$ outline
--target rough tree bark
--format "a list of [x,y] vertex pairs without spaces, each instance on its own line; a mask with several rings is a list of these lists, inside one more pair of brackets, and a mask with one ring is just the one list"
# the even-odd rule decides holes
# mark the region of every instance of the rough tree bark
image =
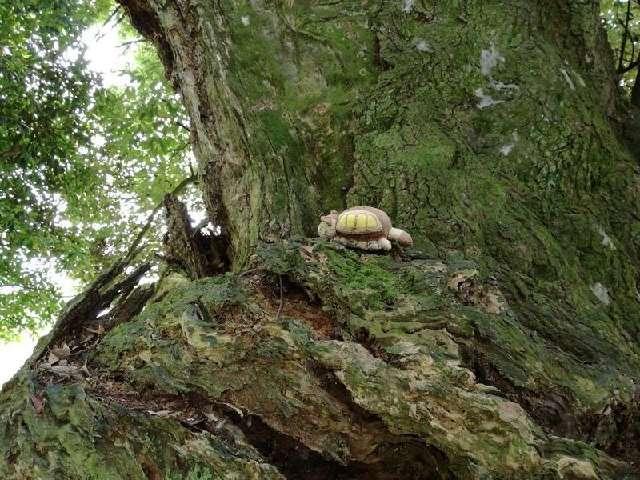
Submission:
[[[340,479],[637,478],[640,452],[640,295],[638,290],[640,251],[640,182],[637,163],[618,138],[611,119],[619,114],[610,52],[600,27],[598,1],[395,0],[391,1],[120,0],[135,27],[155,45],[189,113],[209,219],[225,228],[225,259],[216,258],[216,265],[230,265],[230,272],[209,276],[166,273],[149,300],[147,291],[114,289],[109,277],[72,305],[52,334],[0,395],[0,473],[8,478],[187,479],[239,478]],[[357,254],[311,239],[320,213],[354,204],[378,205],[413,236],[416,248],[394,256]],[[107,300],[120,315],[101,329],[97,314]],[[175,236],[200,256],[203,251],[190,231]]]

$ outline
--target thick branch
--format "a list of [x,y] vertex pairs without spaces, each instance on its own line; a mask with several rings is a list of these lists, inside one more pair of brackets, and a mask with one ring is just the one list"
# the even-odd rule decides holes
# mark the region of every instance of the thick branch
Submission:
[[620,72],[623,68],[624,55],[626,50],[626,44],[630,33],[629,30],[629,23],[631,19],[631,0],[627,0],[627,7],[624,24],[622,25],[623,29],[622,39],[620,49],[618,60],[618,72]]

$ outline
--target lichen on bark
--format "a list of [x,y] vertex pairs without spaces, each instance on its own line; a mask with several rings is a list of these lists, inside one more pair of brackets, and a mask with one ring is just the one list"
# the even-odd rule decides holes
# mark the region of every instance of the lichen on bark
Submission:
[[[46,364],[47,343],[4,392],[0,416],[0,473],[20,478],[79,476],[83,465],[97,478],[127,478],[127,469],[150,478],[443,478],[636,478],[640,441],[638,395],[640,300],[637,287],[640,237],[638,163],[618,138],[614,121],[619,109],[608,48],[599,26],[598,2],[455,1],[451,2],[120,0],[137,28],[154,43],[189,112],[204,199],[211,220],[226,230],[232,272],[192,281],[175,273],[164,277],[143,312],[94,337],[81,356],[90,372],[85,380],[54,378]],[[414,237],[415,248],[394,256],[361,255],[311,240],[319,213],[356,204],[370,204],[384,209]],[[55,425],[71,439],[59,445],[36,431],[38,422]],[[129,426],[116,446],[101,439],[115,431],[119,415]],[[102,472],[95,465],[111,454],[120,459]]]
[[[195,280],[175,274],[166,277],[144,312],[101,336],[99,343],[83,357],[88,369],[84,381],[51,379],[41,363],[25,368],[3,394],[0,437],[6,461],[0,472],[22,478],[189,478],[406,478],[621,478],[632,473],[630,467],[583,443],[548,436],[519,405],[504,397],[499,390],[479,383],[461,355],[470,334],[467,323],[471,314],[495,320],[509,315],[488,308],[492,297],[479,295],[477,305],[449,285],[461,268],[421,258],[398,263],[379,256],[352,254],[324,244],[287,243],[260,248],[249,272]],[[354,268],[359,261],[368,267],[365,283]],[[377,288],[388,291],[382,303],[370,293]],[[576,476],[583,469],[594,472],[592,477]],[[467,288],[485,289],[480,283]]]

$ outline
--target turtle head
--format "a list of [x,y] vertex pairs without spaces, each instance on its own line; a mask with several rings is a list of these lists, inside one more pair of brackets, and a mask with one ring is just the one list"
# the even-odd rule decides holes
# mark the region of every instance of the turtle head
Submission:
[[338,211],[333,210],[328,214],[320,217],[321,222],[318,226],[318,233],[321,238],[329,239],[334,237],[336,232],[336,227],[338,216]]
[[398,242],[401,246],[408,247],[413,245],[413,241],[411,236],[404,230],[392,227],[389,232],[389,238]]

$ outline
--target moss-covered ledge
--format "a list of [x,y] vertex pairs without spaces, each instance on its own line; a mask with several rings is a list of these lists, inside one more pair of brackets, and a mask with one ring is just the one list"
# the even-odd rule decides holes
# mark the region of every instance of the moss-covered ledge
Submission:
[[24,372],[0,395],[0,448],[4,456],[0,460],[0,475],[8,479],[103,480],[110,479],[145,480],[153,479],[180,480],[204,480],[217,478],[280,479],[284,478],[254,448],[240,440],[230,441],[225,436],[193,431],[174,418],[155,415],[153,411],[133,407],[130,402],[101,396],[87,383],[42,385],[34,376]]
[[[581,431],[572,432],[575,439],[561,438],[537,420],[533,402],[556,398],[550,392],[560,392],[566,413],[576,418],[605,404],[607,387],[598,367],[578,369],[567,354],[555,349],[549,339],[532,338],[518,320],[495,281],[464,258],[452,254],[448,263],[422,257],[418,252],[395,256],[360,254],[320,242],[291,242],[263,245],[252,259],[251,270],[191,281],[176,273],[164,276],[142,314],[106,333],[88,354],[83,380],[54,378],[38,369],[24,369],[2,394],[0,416],[0,451],[7,452],[0,473],[12,478],[128,478],[123,472],[138,471],[141,478],[190,478],[388,479],[393,478],[527,479],[635,479],[632,466],[580,441]],[[477,378],[490,371],[495,377]]]

